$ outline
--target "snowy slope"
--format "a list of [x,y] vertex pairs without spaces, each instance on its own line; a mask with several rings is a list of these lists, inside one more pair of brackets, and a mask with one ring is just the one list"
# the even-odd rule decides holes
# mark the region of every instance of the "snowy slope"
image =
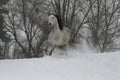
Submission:
[[71,54],[77,54],[79,55],[63,56],[53,56],[49,57],[47,56],[43,58],[37,59],[30,59],[12,60],[1,60],[0,63],[0,80],[120,80],[120,52],[102,53],[94,53],[92,54],[91,52],[83,53],[78,50],[73,50],[68,52]]

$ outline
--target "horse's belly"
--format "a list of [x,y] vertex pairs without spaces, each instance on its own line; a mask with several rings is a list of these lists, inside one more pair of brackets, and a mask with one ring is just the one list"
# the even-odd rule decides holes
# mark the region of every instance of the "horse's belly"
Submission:
[[64,31],[61,33],[56,33],[58,32],[54,33],[51,33],[49,36],[49,40],[48,41],[53,45],[62,46],[68,43],[70,39],[70,32],[65,30],[66,31]]

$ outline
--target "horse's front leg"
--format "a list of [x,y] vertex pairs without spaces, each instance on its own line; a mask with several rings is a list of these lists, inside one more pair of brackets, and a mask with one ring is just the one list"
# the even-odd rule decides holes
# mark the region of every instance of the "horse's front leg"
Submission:
[[49,56],[51,56],[53,51],[54,51],[54,50],[56,46],[57,45],[54,45],[49,54]]

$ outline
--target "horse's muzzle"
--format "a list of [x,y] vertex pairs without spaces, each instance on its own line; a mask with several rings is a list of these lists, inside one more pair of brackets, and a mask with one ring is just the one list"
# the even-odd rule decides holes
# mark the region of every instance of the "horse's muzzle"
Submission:
[[49,23],[50,26],[52,26],[52,23]]

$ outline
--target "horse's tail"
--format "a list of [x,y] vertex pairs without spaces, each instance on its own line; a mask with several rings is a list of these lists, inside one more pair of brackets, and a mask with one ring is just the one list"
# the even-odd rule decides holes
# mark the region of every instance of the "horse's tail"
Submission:
[[68,42],[71,44],[80,44],[80,40],[78,39],[72,39]]

